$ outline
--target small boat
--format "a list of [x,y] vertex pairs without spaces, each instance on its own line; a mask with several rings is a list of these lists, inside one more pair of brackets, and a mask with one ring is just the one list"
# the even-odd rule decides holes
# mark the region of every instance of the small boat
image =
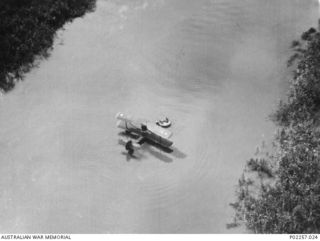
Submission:
[[162,127],[167,128],[171,126],[171,122],[166,116],[166,118],[162,120],[159,120],[155,123],[158,125]]

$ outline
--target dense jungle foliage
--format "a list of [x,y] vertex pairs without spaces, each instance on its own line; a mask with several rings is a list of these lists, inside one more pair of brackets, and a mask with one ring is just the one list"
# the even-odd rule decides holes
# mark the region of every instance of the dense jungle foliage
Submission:
[[7,91],[13,88],[16,80],[22,79],[24,73],[28,71],[33,65],[36,57],[40,57],[44,58],[48,56],[48,52],[52,46],[55,32],[67,22],[77,17],[83,16],[88,11],[92,11],[95,6],[95,0],[1,0],[0,3],[0,90]]
[[243,175],[239,181],[237,193],[237,201],[231,204],[236,211],[235,224],[244,223],[248,229],[256,233],[320,233],[320,119],[320,34],[316,29],[312,28],[301,35],[301,40],[292,42],[293,55],[287,64],[295,69],[291,82],[287,100],[279,105],[272,118],[278,127],[278,133],[275,138],[271,152],[262,152],[255,158],[248,161]]

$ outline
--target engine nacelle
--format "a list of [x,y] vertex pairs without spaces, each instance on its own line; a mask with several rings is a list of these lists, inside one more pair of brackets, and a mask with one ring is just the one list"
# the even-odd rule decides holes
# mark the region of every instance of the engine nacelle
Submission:
[[126,121],[131,118],[129,117],[131,116],[128,116],[120,112],[118,112],[115,117],[116,119]]

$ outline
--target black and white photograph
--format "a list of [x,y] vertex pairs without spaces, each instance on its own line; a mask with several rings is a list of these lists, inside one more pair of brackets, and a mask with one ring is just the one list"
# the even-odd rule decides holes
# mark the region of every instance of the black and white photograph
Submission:
[[[320,129],[320,0],[0,0],[0,239],[72,239],[72,235],[97,234],[101,235],[118,234],[238,234],[233,238],[251,234],[286,234],[285,239],[320,240]],[[48,234],[34,238],[30,234]]]

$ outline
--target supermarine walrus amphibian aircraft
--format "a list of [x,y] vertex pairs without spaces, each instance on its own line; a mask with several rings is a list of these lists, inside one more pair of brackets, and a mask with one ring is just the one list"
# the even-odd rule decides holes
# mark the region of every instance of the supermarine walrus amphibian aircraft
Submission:
[[125,142],[125,146],[131,156],[134,152],[134,148],[139,148],[143,143],[147,142],[155,144],[165,149],[169,149],[174,143],[169,139],[173,134],[168,130],[163,128],[152,122],[142,119],[135,119],[130,116],[126,115],[122,113],[117,113],[116,117],[117,121],[117,127],[124,130],[127,135],[131,137],[136,137],[137,140],[130,140]]

